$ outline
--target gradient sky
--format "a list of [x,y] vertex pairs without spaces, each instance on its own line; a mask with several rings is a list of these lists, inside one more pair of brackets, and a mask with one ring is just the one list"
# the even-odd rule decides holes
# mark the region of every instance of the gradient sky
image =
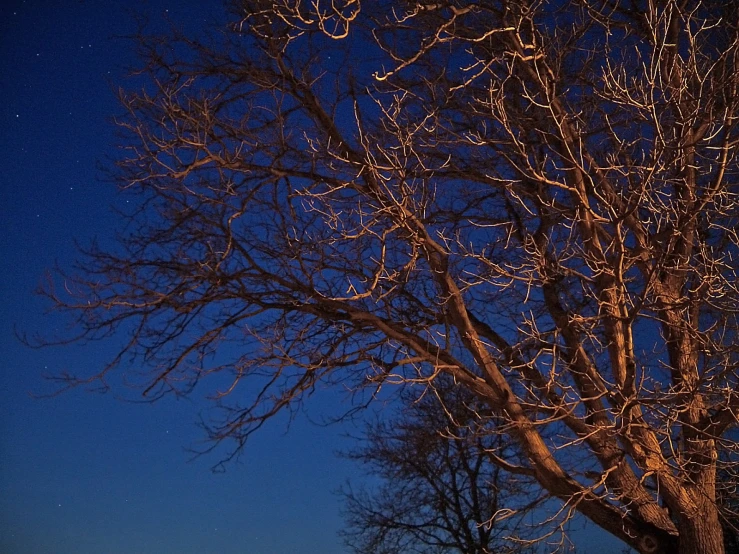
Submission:
[[[202,407],[197,400],[166,401],[152,405],[132,404],[104,395],[75,391],[50,399],[33,399],[29,394],[51,390],[41,374],[97,367],[111,354],[110,345],[30,350],[17,341],[12,328],[53,334],[56,320],[42,316],[46,303],[32,293],[53,264],[68,265],[75,255],[74,239],[84,243],[96,235],[104,240],[116,223],[108,207],[119,201],[112,186],[100,183],[97,162],[104,159],[113,140],[110,119],[118,110],[111,82],[118,85],[132,59],[132,43],[114,37],[131,33],[136,28],[123,0],[47,2],[27,0],[2,3],[0,10],[0,196],[2,296],[1,313],[2,359],[0,367],[0,551],[4,554],[243,554],[345,552],[336,534],[341,524],[339,499],[333,493],[355,467],[333,455],[346,429],[318,427],[301,417],[287,430],[285,418],[272,424],[255,437],[241,463],[229,465],[225,474],[213,474],[209,468],[220,460],[210,455],[192,462],[186,448],[203,438],[194,423]],[[196,27],[209,17],[204,2],[155,2],[140,5],[155,24],[166,16]]]
[[[32,396],[52,390],[42,374],[97,369],[112,353],[111,344],[31,350],[15,338],[14,329],[52,334],[60,321],[42,314],[48,305],[33,293],[47,269],[73,261],[76,241],[105,240],[116,224],[109,207],[123,201],[111,185],[101,183],[96,165],[110,152],[114,131],[109,119],[119,110],[112,90],[123,81],[124,67],[135,63],[130,42],[116,37],[132,33],[135,27],[124,0],[52,1],[14,0],[0,6],[0,218],[1,324],[0,399],[0,551],[4,554],[338,554],[346,551],[335,533],[341,528],[340,500],[333,492],[349,478],[360,479],[358,468],[334,454],[350,445],[342,436],[352,428],[312,425],[304,414],[288,428],[285,418],[273,422],[254,437],[240,463],[229,465],[225,473],[213,474],[209,468],[220,460],[215,454],[192,461],[185,447],[196,445],[203,436],[194,423],[204,405],[196,399],[132,405],[115,397],[77,390],[46,400]],[[138,4],[156,26],[167,17],[195,30],[211,18],[215,3],[194,1],[166,2],[160,0]],[[335,393],[324,393],[310,403],[308,416],[316,419],[342,405]],[[619,552],[614,542],[588,532],[582,535],[582,552]]]

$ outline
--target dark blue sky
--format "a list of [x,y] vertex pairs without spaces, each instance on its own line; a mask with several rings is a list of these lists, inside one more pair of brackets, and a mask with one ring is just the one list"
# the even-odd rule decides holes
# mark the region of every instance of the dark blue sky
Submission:
[[[29,0],[6,2],[0,8],[0,167],[0,254],[2,274],[0,392],[0,551],[4,554],[202,554],[339,553],[345,551],[335,533],[341,524],[339,499],[333,493],[355,467],[333,455],[346,428],[315,426],[300,416],[287,433],[285,420],[275,421],[254,438],[240,464],[231,464],[224,475],[209,472],[219,457],[210,455],[192,462],[185,449],[203,438],[195,423],[201,406],[196,399],[144,405],[121,402],[112,396],[75,391],[50,399],[33,399],[29,394],[50,390],[41,374],[97,367],[111,354],[110,345],[30,350],[14,338],[13,328],[49,334],[59,322],[42,316],[46,303],[32,294],[49,267],[69,264],[75,253],[74,241],[109,236],[115,223],[108,206],[119,201],[112,186],[100,182],[97,162],[104,159],[114,139],[110,119],[118,110],[111,83],[120,84],[124,66],[133,63],[131,43],[112,37],[132,33],[135,27],[126,7],[136,4],[156,23],[166,15],[195,28],[208,18],[209,2],[131,3],[123,0],[51,2]],[[321,412],[319,404],[335,400],[328,396],[314,405],[314,414]]]
[[[333,492],[350,477],[357,481],[358,468],[334,455],[351,444],[341,437],[352,428],[316,426],[300,415],[288,430],[285,418],[273,422],[254,437],[240,463],[229,465],[225,474],[213,474],[209,468],[220,460],[216,454],[191,461],[185,447],[196,445],[203,436],[194,423],[204,405],[197,398],[140,405],[78,390],[45,400],[31,396],[51,390],[41,375],[98,369],[112,353],[115,343],[31,350],[15,338],[14,329],[53,335],[59,320],[42,315],[48,304],[32,293],[55,263],[68,266],[75,257],[75,240],[85,243],[95,236],[105,241],[116,225],[109,206],[124,202],[111,185],[100,183],[98,167],[114,143],[111,118],[118,110],[113,87],[124,82],[125,66],[135,64],[131,42],[114,37],[132,33],[136,29],[125,0],[51,2],[17,0],[0,6],[0,222],[0,267],[3,296],[0,317],[3,356],[0,365],[0,551],[4,554],[301,554],[346,552],[336,534],[341,525],[339,498]],[[216,3],[191,1],[171,2],[160,0],[138,4],[155,25],[167,16],[195,30],[210,19]],[[342,398],[325,392],[308,405],[313,419],[340,409]],[[615,541],[589,532],[580,535],[582,551],[619,552]]]

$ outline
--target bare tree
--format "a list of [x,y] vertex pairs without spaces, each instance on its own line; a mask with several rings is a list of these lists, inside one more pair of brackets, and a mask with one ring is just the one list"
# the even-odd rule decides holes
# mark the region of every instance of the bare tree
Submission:
[[490,432],[488,427],[496,425],[494,416],[481,416],[486,410],[475,405],[479,402],[462,388],[447,389],[443,379],[437,379],[432,390],[425,390],[420,399],[409,393],[404,394],[403,408],[369,426],[359,448],[347,453],[347,457],[360,462],[373,487],[356,489],[351,486],[343,490],[347,528],[342,534],[356,554],[388,554],[401,552],[424,554],[450,553],[469,554],[522,554],[535,552],[533,546],[548,532],[550,537],[562,538],[552,525],[530,525],[522,519],[545,500],[534,485],[532,476],[506,472],[501,465],[493,463],[498,457],[511,463],[519,457],[514,444],[506,443],[504,435]]
[[[129,354],[143,369],[139,384],[147,398],[182,391],[214,374],[220,390],[211,435],[215,441],[234,440],[235,452],[268,417],[301,401],[321,380],[359,388],[432,382],[444,373],[506,421],[495,429],[517,444],[540,487],[561,501],[564,514],[579,513],[641,553],[721,554],[724,550],[716,494],[717,447],[735,459],[736,443],[725,436],[737,422],[737,257],[739,32],[736,7],[722,0],[313,0],[244,0],[231,4],[232,22],[203,43],[184,36],[144,40],[147,83],[142,90],[121,93],[127,114],[118,121],[125,138],[116,179],[143,200],[113,249],[91,248],[60,294],[48,289],[58,306],[76,315],[82,338],[128,335],[122,354],[96,376],[67,377],[67,384],[106,380]],[[236,358],[226,360],[227,342],[240,345]]]
[[[739,554],[739,492],[737,488],[739,484],[739,477],[736,473],[738,469],[736,465],[731,463],[731,458],[719,449],[716,493],[722,524],[725,554]],[[735,430],[732,435],[736,434]]]

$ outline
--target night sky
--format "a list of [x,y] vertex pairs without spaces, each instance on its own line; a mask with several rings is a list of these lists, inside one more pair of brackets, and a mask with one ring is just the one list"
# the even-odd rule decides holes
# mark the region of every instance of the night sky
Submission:
[[[54,390],[41,376],[66,371],[87,373],[99,368],[112,354],[116,342],[30,350],[15,337],[17,331],[54,335],[61,320],[43,314],[49,303],[32,293],[54,265],[69,266],[75,258],[75,240],[83,244],[96,237],[104,244],[117,224],[110,208],[126,201],[112,185],[102,182],[98,164],[114,151],[112,118],[119,110],[113,89],[125,82],[126,66],[135,65],[132,42],[117,37],[133,33],[135,25],[125,0],[48,2],[30,0],[6,2],[0,8],[0,168],[0,238],[2,282],[0,393],[0,554],[278,554],[338,553],[346,551],[336,533],[341,527],[341,501],[334,491],[348,479],[361,480],[357,467],[334,454],[352,444],[342,436],[357,429],[344,426],[320,426],[310,422],[341,409],[343,399],[336,393],[321,393],[289,427],[286,417],[273,421],[252,439],[240,462],[228,465],[225,474],[209,471],[219,460],[218,453],[193,460],[186,447],[197,447],[204,436],[194,423],[205,405],[198,397],[147,404],[123,401],[120,390],[103,395],[77,390],[51,398],[34,398]],[[168,18],[194,30],[213,19],[217,3],[189,1],[173,2],[136,3],[155,27]],[[601,544],[593,552],[620,551],[619,547],[603,549],[603,538],[584,533],[582,545]]]
[[[76,239],[83,244],[95,236],[104,242],[116,224],[109,206],[123,202],[112,185],[102,183],[98,163],[105,160],[114,141],[111,119],[119,110],[113,91],[126,73],[124,68],[134,63],[132,42],[114,37],[132,33],[136,28],[125,1],[45,2],[28,0],[4,3],[0,10],[0,142],[0,204],[2,277],[2,360],[0,368],[0,553],[5,554],[200,554],[337,553],[345,551],[335,532],[341,527],[340,500],[333,492],[346,480],[354,466],[334,455],[347,428],[317,426],[301,415],[287,430],[287,419],[275,421],[254,437],[240,463],[228,465],[226,473],[214,474],[209,469],[220,460],[216,454],[193,460],[186,447],[197,447],[204,436],[195,424],[204,403],[194,400],[167,400],[153,405],[124,402],[113,394],[99,395],[76,390],[51,399],[34,399],[31,395],[53,390],[41,375],[68,370],[94,370],[110,357],[113,344],[31,350],[15,338],[14,329],[51,335],[60,321],[42,315],[48,303],[33,294],[48,269],[72,263]],[[154,25],[166,16],[187,26],[197,27],[210,17],[203,2],[139,3]],[[320,418],[321,404],[335,400],[327,395],[314,404],[314,419]]]

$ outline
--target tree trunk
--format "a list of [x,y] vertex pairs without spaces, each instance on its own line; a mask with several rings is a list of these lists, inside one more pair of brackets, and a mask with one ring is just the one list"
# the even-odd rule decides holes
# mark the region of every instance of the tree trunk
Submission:
[[679,554],[724,554],[723,534],[717,509],[714,503],[708,498],[696,503],[696,509],[678,518],[678,525],[680,533],[680,541]]

